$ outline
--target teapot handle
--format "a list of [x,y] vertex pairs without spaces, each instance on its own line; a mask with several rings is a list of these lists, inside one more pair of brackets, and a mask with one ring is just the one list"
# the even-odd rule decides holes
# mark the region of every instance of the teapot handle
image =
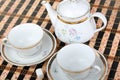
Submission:
[[103,22],[103,26],[102,27],[95,30],[95,33],[100,31],[104,29],[105,28],[107,24],[107,20],[105,16],[101,13],[99,12],[94,13],[91,17],[91,18],[96,17],[100,18]]

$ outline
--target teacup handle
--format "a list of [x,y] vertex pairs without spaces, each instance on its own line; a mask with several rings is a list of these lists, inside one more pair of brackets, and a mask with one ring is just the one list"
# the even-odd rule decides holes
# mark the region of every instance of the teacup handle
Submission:
[[100,31],[105,28],[107,24],[107,20],[105,16],[101,13],[99,12],[94,13],[91,17],[91,18],[96,17],[100,18],[103,22],[103,26],[102,27],[95,30],[95,33]]
[[94,73],[97,74],[101,71],[101,68],[98,66],[96,65],[91,67],[94,69],[95,69],[96,72]]
[[44,78],[44,74],[42,70],[42,68],[38,68],[40,69],[36,69],[36,74],[38,78],[38,80],[42,80]]
[[7,38],[3,38],[2,40],[2,44],[9,47],[13,48],[8,41],[8,39]]

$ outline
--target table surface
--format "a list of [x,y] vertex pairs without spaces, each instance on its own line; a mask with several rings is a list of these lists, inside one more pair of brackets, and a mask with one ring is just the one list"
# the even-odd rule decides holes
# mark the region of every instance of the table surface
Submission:
[[[86,44],[98,50],[106,57],[108,64],[108,73],[105,80],[120,80],[120,0],[87,0],[90,2],[91,6],[91,13],[99,12],[103,13],[106,17],[108,21],[108,23],[105,29],[95,34],[91,40],[85,43]],[[7,36],[7,35],[11,29],[13,27],[19,24],[23,23],[27,23],[27,22],[31,23],[35,23],[48,30],[55,36],[54,29],[51,23],[45,7],[41,5],[41,0],[0,0],[0,41],[1,43],[1,39]],[[12,65],[8,63],[0,56],[0,80],[36,80],[37,78],[35,72],[36,69],[38,68],[45,67],[44,62],[43,63],[31,66],[25,66],[23,67]],[[50,2],[54,9],[55,9],[61,0],[51,0]],[[66,45],[66,44],[62,42],[56,38],[57,42],[57,50],[61,48]],[[100,26],[102,25],[101,21],[98,19],[96,19],[97,25]],[[43,80],[48,80],[47,77]]]

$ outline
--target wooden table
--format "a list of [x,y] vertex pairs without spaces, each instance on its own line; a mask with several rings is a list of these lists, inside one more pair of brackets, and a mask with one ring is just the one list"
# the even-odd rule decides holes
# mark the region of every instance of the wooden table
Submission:
[[[106,80],[120,80],[120,0],[87,0],[90,2],[91,6],[91,13],[99,12],[103,13],[106,17],[108,21],[108,23],[105,29],[104,30],[97,33],[95,33],[94,37],[89,41],[84,44],[86,44],[100,51],[106,57],[108,64],[108,73],[106,77]],[[46,10],[44,6],[41,5],[41,0],[0,0],[0,43],[2,38],[6,37],[11,28],[19,24],[23,23],[27,23],[27,22],[31,23],[35,23],[39,25],[43,28],[45,28],[47,29],[55,35],[53,26],[52,25]],[[18,66],[12,65],[8,63],[0,56],[0,80],[36,80],[37,78],[35,72],[36,69],[42,67],[43,67],[44,62],[40,64],[37,65],[20,67]],[[61,48],[66,45],[66,44],[62,42],[56,38],[57,42],[57,50]],[[50,2],[54,9],[58,5],[61,0],[52,1],[54,0],[50,1]],[[100,20],[96,19],[98,27],[99,26],[103,25],[102,24]],[[48,80],[47,77],[43,80]]]

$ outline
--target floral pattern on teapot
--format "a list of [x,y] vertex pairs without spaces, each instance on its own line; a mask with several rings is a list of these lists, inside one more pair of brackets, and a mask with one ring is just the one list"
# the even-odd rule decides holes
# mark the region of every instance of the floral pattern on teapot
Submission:
[[[64,40],[64,42],[71,43],[73,43],[75,41],[79,41],[81,38],[79,33],[77,33],[79,32],[72,28],[65,29],[67,28],[61,28],[63,29],[59,28],[59,31],[58,29],[56,33],[57,37],[61,40]],[[65,37],[67,38],[62,38]]]

